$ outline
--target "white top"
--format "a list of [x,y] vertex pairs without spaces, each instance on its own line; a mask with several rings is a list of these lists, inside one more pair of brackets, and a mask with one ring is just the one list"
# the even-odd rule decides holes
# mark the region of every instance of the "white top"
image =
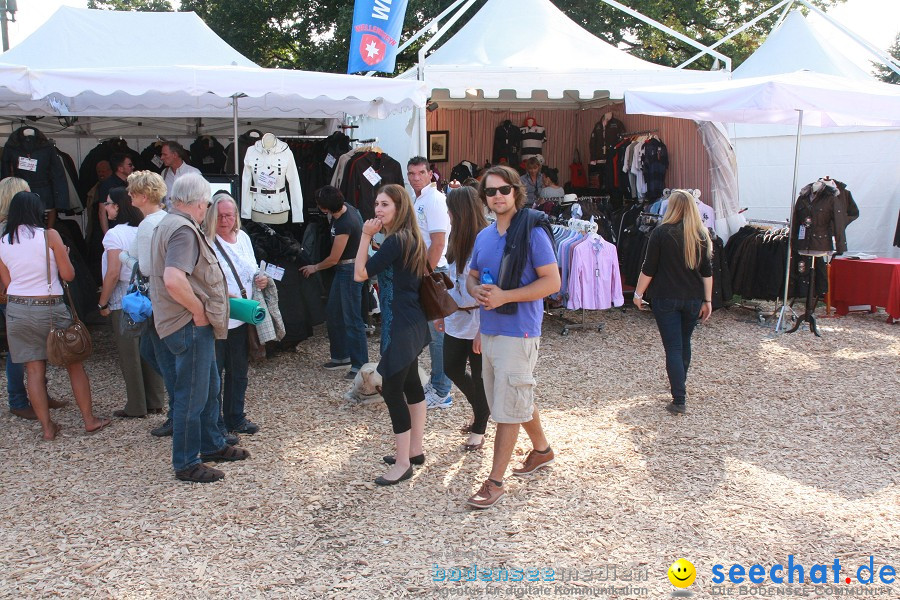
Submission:
[[[104,252],[102,256],[101,267],[102,275],[104,279],[107,273],[108,257],[108,251],[113,250],[125,251],[130,248],[136,241],[138,233],[138,227],[125,224],[120,224],[108,230],[102,241]],[[122,258],[120,254],[121,265],[117,284],[109,299],[109,309],[114,310],[121,309],[121,301],[125,294],[132,274],[132,266]]]
[[130,255],[137,258],[139,267],[143,265],[142,275],[148,276],[149,269],[149,265],[151,258],[151,245],[153,233],[161,221],[167,214],[166,210],[161,210],[144,217],[137,229],[137,236],[129,251]]
[[[444,321],[446,333],[458,339],[473,339],[479,332],[480,320],[479,316],[480,312],[477,308],[470,311],[458,311],[446,317]],[[465,266],[462,274],[457,274],[455,263],[451,263],[447,274],[453,282],[454,287],[448,291],[451,296],[460,308],[477,306],[477,302],[468,292],[466,286],[466,280],[469,274],[471,261],[471,256]]]
[[430,233],[446,232],[445,245],[440,260],[436,266],[438,268],[447,266],[446,254],[447,246],[446,242],[449,238],[451,228],[449,214],[446,202],[446,197],[432,184],[423,188],[414,205],[418,224],[427,248],[430,248],[431,242]]
[[541,191],[541,198],[548,199],[561,199],[565,196],[565,192],[562,187],[554,186],[544,187]]
[[164,199],[164,205],[167,210],[171,210],[171,200],[170,198],[174,183],[179,178],[186,174],[191,173],[202,174],[198,169],[184,162],[176,171],[168,167],[164,168],[162,175],[166,185],[167,193]]
[[49,291],[47,281],[46,251],[44,229],[37,227],[31,233],[25,225],[19,227],[15,243],[9,245],[9,236],[5,234],[0,239],[0,258],[9,270],[11,280],[7,290],[8,295],[29,297],[38,296],[62,296],[63,290],[59,279],[55,256],[52,249],[49,254],[50,261],[51,287]]
[[[238,274],[246,292],[248,298],[252,298],[253,288],[253,281],[258,269],[251,241],[248,235],[243,231],[237,231],[237,241],[233,244],[228,242],[220,236],[216,235],[217,244],[212,244],[227,282],[229,296],[241,298],[241,290],[227,261],[218,247],[219,243],[227,253]],[[245,323],[241,320],[229,319],[228,329],[233,329]]]

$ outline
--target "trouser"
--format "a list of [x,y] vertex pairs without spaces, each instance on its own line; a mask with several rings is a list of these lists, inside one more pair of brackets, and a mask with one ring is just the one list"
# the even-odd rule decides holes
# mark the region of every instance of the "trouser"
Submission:
[[[485,394],[484,383],[482,377],[482,356],[473,351],[473,340],[457,338],[445,333],[444,342],[444,369],[446,374],[464,395],[472,407],[474,418],[471,433],[484,434],[490,414]],[[466,365],[467,361],[470,368],[471,374],[466,372]]]
[[685,300],[677,299],[652,298],[652,308],[663,343],[666,357],[666,368],[674,404],[684,404],[686,396],[686,379],[691,359],[691,336],[697,322],[702,303],[700,299]]
[[113,333],[119,356],[119,362],[125,383],[127,400],[124,409],[125,413],[129,416],[142,416],[147,414],[149,410],[163,408],[165,391],[163,379],[160,373],[156,370],[141,357],[140,348],[140,339],[135,337],[122,335],[120,329],[123,316],[122,309],[111,310],[111,321],[113,329]]
[[[25,368],[23,364],[13,362],[10,353],[7,352],[5,369],[6,368],[8,399],[9,409],[27,409],[30,405],[24,380],[25,374]],[[5,305],[0,305],[0,312],[5,317]]]
[[388,409],[392,424],[393,431],[396,435],[411,430],[411,422],[408,405],[416,404],[425,400],[424,392],[418,372],[418,359],[416,358],[406,367],[387,377],[383,377],[382,386],[382,394]]
[[[443,346],[444,342],[444,333],[435,329],[433,321],[429,321],[428,325],[431,336],[431,341],[429,344],[429,350],[431,361],[431,375],[430,382],[437,395],[442,398],[447,396],[450,392],[451,386],[451,382],[444,372]],[[448,267],[440,267],[433,270],[436,272],[446,272]]]
[[353,370],[358,371],[368,360],[368,345],[366,337],[366,331],[361,312],[363,283],[353,281],[354,264],[341,264],[336,266],[326,308],[327,326],[330,348],[331,361],[342,362],[349,359]]
[[175,393],[175,367],[173,355],[167,351],[155,328],[152,316],[150,316],[148,325],[140,339],[139,348],[142,358],[158,373],[162,376],[164,384],[168,397],[168,418],[171,419]]
[[229,329],[227,338],[223,340],[216,340],[215,344],[217,373],[222,377],[224,371],[224,379],[218,397],[221,410],[218,420],[218,427],[220,431],[236,431],[244,425],[246,420],[245,410],[245,397],[248,384],[249,357],[248,352],[248,331],[249,325],[243,324],[236,328]]

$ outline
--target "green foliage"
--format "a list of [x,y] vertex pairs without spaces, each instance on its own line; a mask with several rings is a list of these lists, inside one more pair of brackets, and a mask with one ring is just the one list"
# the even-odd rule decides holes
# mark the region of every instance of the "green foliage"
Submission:
[[[195,11],[213,30],[236,49],[261,66],[333,72],[346,72],[353,7],[350,0],[181,0],[181,10]],[[598,0],[553,0],[554,4],[580,25],[610,44],[624,48],[636,56],[660,64],[675,66],[698,52],[692,47]],[[622,0],[628,5],[697,41],[710,45],[776,3],[776,0]],[[734,68],[753,52],[772,27],[778,15],[778,11],[717,49],[732,58]],[[409,2],[403,33],[409,36],[451,4],[452,0],[420,0]],[[103,8],[135,9],[145,5],[164,10],[169,0],[90,0],[90,4]],[[397,74],[415,65],[418,50],[429,40],[427,34],[401,54],[397,62]],[[714,61],[708,55],[691,64],[691,68],[710,68]],[[828,7],[846,0],[813,0],[819,7]],[[465,15],[443,39],[448,39],[468,21]],[[488,0],[478,0],[467,15],[473,15]]]
[[160,12],[170,12],[174,10],[170,0],[88,0],[87,7],[91,9],[103,9],[125,11]]
[[[873,74],[879,79],[885,82],[895,84],[900,84],[900,75],[883,64],[873,62],[874,70]],[[888,49],[888,53],[898,62],[900,62],[900,33],[898,33],[893,43]]]

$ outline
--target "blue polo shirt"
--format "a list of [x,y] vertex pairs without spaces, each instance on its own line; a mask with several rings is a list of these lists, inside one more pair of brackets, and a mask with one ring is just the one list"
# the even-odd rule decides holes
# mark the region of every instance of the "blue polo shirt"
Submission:
[[[493,310],[480,309],[480,330],[482,334],[515,337],[540,337],[543,312],[543,302],[541,298],[533,301],[518,303],[518,311],[514,314],[500,314]],[[481,273],[486,267],[497,281],[507,234],[500,236],[495,222],[483,230],[477,236],[473,250],[471,262],[471,270]],[[535,268],[552,264],[556,268],[557,260],[551,240],[543,229],[535,228],[530,235],[530,247],[527,261],[520,283],[520,287],[526,286],[539,278]]]

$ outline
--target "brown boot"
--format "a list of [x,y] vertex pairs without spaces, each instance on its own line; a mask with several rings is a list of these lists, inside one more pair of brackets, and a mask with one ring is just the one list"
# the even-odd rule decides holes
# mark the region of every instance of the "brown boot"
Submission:
[[65,400],[57,400],[53,398],[48,396],[48,408],[53,409],[58,409],[66,406],[70,403]]

